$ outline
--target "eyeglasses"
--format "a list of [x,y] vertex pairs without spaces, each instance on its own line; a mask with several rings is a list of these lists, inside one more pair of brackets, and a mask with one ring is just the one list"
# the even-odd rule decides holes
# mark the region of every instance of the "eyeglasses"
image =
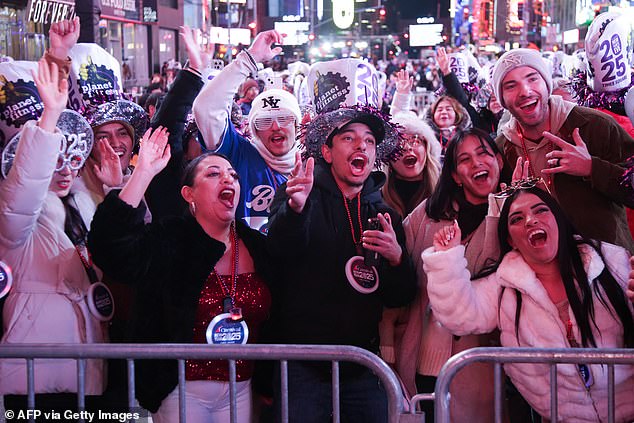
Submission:
[[274,120],[278,125],[281,128],[290,126],[295,123],[295,116],[291,114],[285,113],[283,114],[267,114],[266,116],[258,117],[254,118],[254,125],[256,130],[261,131],[270,129],[272,127]]
[[499,192],[494,194],[494,197],[500,199],[504,199],[509,197],[513,195],[516,191],[530,189],[535,187],[541,183],[549,194],[551,193],[548,187],[543,178],[529,177],[530,178],[520,180],[513,183],[509,186]]
[[414,148],[421,146],[423,143],[423,139],[420,138],[419,135],[415,134],[416,135],[405,135],[403,145],[404,143],[404,148],[408,146]]
[[70,171],[78,170],[82,167],[84,163],[84,159],[83,155],[79,154],[66,154],[60,153],[58,158],[56,167],[55,171],[60,171],[67,166],[72,170]]

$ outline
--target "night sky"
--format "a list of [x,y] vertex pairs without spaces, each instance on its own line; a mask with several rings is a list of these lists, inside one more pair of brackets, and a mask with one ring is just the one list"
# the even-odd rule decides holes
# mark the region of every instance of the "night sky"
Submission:
[[429,16],[436,16],[437,6],[438,1],[440,1],[440,10],[441,16],[448,16],[449,0],[390,0],[397,4],[401,17],[412,16],[418,17]]

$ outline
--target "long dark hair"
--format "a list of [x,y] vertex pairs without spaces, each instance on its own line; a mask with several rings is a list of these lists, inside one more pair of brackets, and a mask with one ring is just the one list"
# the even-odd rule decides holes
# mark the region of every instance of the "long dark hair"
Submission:
[[79,211],[73,194],[71,193],[66,196],[61,198],[65,211],[64,232],[75,246],[81,245],[86,242],[88,231]]
[[[581,237],[567,218],[558,204],[549,194],[537,187],[525,189],[519,189],[507,198],[500,213],[498,232],[500,247],[500,263],[502,259],[512,248],[509,242],[508,219],[510,207],[515,200],[522,194],[534,194],[547,205],[553,214],[557,223],[559,235],[557,258],[568,301],[578,324],[584,347],[596,347],[596,340],[591,328],[590,322],[597,327],[594,317],[593,294],[598,296],[599,300],[609,309],[604,293],[618,316],[624,331],[624,345],[629,348],[634,347],[634,322],[623,290],[609,270],[607,264],[602,272],[596,279],[593,292],[589,283],[585,283],[588,279],[579,248],[579,244],[586,244],[596,251],[602,261],[606,263],[598,242]],[[519,310],[516,310],[516,334],[519,326]],[[522,302],[518,301],[518,309]]]
[[[499,155],[503,157],[497,146],[493,140],[488,134],[481,130],[473,127],[472,129],[458,133],[448,145],[446,151],[444,161],[438,183],[434,191],[426,203],[426,215],[437,221],[442,220],[451,220],[456,218],[459,212],[454,205],[458,199],[463,199],[464,195],[463,188],[458,185],[453,178],[453,174],[456,170],[456,162],[458,146],[465,140],[467,136],[474,136],[478,138],[482,147],[489,151],[495,156]],[[508,183],[511,178],[511,171],[505,161],[500,171],[500,176],[498,184],[503,182]]]

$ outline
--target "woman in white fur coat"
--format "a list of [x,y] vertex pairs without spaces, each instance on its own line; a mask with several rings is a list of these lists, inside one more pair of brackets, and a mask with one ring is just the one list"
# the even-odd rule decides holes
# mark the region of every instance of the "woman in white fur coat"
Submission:
[[[579,237],[553,198],[532,184],[521,181],[506,191],[507,198],[500,214],[498,235],[501,246],[501,263],[487,276],[471,282],[464,257],[464,246],[460,245],[460,229],[457,224],[442,229],[434,236],[434,245],[421,254],[428,280],[428,293],[434,313],[443,325],[457,335],[489,332],[497,327],[501,332],[502,346],[558,348],[585,347],[612,348],[634,348],[634,327],[631,304],[625,294],[630,269],[629,255],[623,248],[605,243],[598,243]],[[550,421],[584,423],[607,421],[607,366],[566,364],[558,365],[558,417],[551,416],[549,364],[506,364],[505,370],[520,392],[536,411]],[[615,366],[616,421],[622,423],[634,420],[634,366]]]
[[[92,281],[87,272],[90,261],[85,245],[85,238],[96,207],[86,195],[71,192],[78,171],[90,152],[92,135],[88,122],[74,112],[69,112],[83,132],[63,133],[57,128],[67,117],[59,119],[66,105],[68,93],[68,80],[59,80],[57,65],[41,59],[34,79],[45,108],[39,121],[30,121],[23,127],[12,164],[9,156],[4,155],[3,166],[11,166],[4,181],[0,185],[0,258],[12,268],[14,281],[3,308],[3,344],[38,343],[99,343],[105,341],[103,323],[92,315],[86,303],[85,295]],[[77,366],[75,360],[39,359],[35,362],[35,379],[36,407],[41,410],[53,406],[58,410],[75,408],[77,401],[74,394],[77,390]],[[4,394],[6,410],[26,407],[27,380],[25,360],[3,358],[0,362],[0,394]],[[86,369],[86,395],[100,395],[104,388],[104,361],[88,359]],[[71,23],[66,21],[61,32],[75,31],[71,26],[75,25],[78,35],[78,21]]]

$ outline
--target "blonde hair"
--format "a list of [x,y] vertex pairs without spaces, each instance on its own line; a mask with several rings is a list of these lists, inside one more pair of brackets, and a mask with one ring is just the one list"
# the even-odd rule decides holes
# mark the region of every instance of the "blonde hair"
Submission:
[[406,204],[396,191],[395,182],[396,177],[392,177],[393,167],[390,165],[386,171],[387,180],[382,189],[382,194],[385,202],[399,213],[404,218],[419,204],[431,195],[435,188],[439,178],[441,166],[439,160],[441,149],[440,144],[434,132],[429,125],[422,120],[416,117],[415,113],[407,112],[396,114],[391,121],[401,126],[401,133],[412,135],[417,135],[424,142],[426,153],[426,160],[422,179],[418,189],[410,200]]

